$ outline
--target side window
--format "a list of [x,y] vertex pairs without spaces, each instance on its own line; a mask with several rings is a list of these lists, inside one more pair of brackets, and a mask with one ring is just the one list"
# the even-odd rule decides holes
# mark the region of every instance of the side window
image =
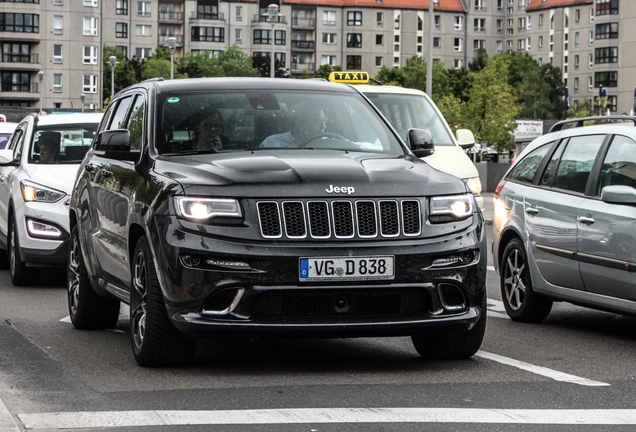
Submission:
[[130,132],[131,146],[131,151],[138,151],[142,150],[143,140],[144,111],[145,105],[144,96],[138,95],[133,106],[127,128]]
[[527,183],[532,183],[538,169],[543,159],[546,155],[551,147],[552,143],[548,143],[536,149],[523,158],[515,167],[507,177],[507,180],[514,180]]
[[630,138],[618,135],[614,137],[602,166],[598,186],[597,195],[601,194],[602,190],[605,186],[616,185],[621,185],[630,186],[636,188],[636,143]]
[[584,194],[588,179],[597,154],[606,135],[588,135],[586,136],[577,136],[570,139],[558,166],[554,181],[553,187]]
[[126,127],[127,112],[132,102],[132,96],[130,96],[120,100],[114,113],[113,117],[107,130],[120,129],[125,129]]
[[14,159],[18,159],[21,157],[24,140],[26,134],[25,131],[28,125],[24,124],[17,127],[8,146],[9,149],[13,150],[13,155]]
[[559,146],[548,163],[539,183],[542,186],[551,186],[556,172],[561,155],[563,152],[563,150],[567,144],[567,140],[563,140],[559,145]]

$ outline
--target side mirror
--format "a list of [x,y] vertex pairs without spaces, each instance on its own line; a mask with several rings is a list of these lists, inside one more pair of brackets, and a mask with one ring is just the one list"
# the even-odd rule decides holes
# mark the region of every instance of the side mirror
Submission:
[[13,157],[13,150],[6,149],[2,149],[1,151],[0,149],[0,166],[19,166],[19,160],[15,160]]
[[430,132],[426,130],[413,128],[408,130],[408,143],[411,149],[415,156],[420,157],[424,157],[432,155],[435,151],[433,142],[433,138]]
[[466,150],[472,148],[475,144],[475,140],[474,135],[471,130],[465,129],[459,129],[456,131],[456,135],[458,143],[462,148]]
[[636,205],[636,189],[629,186],[623,186],[616,185],[612,186],[607,186],[602,190],[601,197],[602,201],[613,204]]
[[137,161],[139,157],[139,152],[130,152],[130,132],[125,129],[116,129],[114,130],[107,130],[99,133],[96,139],[95,150],[103,152],[105,157],[118,160]]

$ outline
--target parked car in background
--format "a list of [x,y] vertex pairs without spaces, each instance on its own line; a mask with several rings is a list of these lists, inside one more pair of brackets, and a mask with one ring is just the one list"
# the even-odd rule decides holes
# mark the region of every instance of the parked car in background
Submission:
[[494,264],[499,273],[502,296],[507,313],[514,320],[524,322],[538,322],[548,317],[553,300],[566,301],[579,305],[636,316],[636,117],[615,116],[578,119],[557,123],[550,132],[529,144],[498,185],[494,198],[493,241]]
[[433,167],[437,169],[459,177],[464,181],[475,196],[479,207],[483,209],[482,187],[477,168],[464,151],[476,145],[473,133],[466,129],[459,129],[455,137],[442,114],[427,94],[419,90],[387,85],[368,85],[362,84],[355,87],[368,97],[389,121],[406,142],[409,128],[418,128],[430,131],[433,137],[436,152],[422,159]]
[[68,203],[72,186],[80,164],[93,139],[103,114],[54,114],[46,115],[28,114],[17,126],[6,149],[0,150],[0,248],[8,252],[8,257],[2,256],[2,260],[8,260],[13,285],[25,285],[36,275],[38,267],[64,266],[67,260],[69,232]]
[[7,145],[9,140],[17,125],[17,123],[11,122],[2,121],[0,124],[0,149],[4,149]]

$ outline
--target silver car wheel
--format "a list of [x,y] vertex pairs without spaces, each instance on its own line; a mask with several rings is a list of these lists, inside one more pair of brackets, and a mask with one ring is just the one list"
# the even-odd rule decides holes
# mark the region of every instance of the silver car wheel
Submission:
[[133,286],[139,299],[139,301],[135,308],[131,313],[131,319],[133,323],[133,341],[137,350],[141,349],[143,345],[146,328],[147,290],[147,277],[146,260],[143,251],[139,251],[135,258],[133,279]]
[[71,271],[67,279],[70,310],[73,315],[76,315],[79,302],[80,279],[79,266],[79,246],[77,237],[73,237],[69,256],[68,269]]
[[504,291],[507,302],[511,309],[515,310],[519,310],[522,306],[526,295],[525,276],[526,267],[524,259],[521,253],[518,249],[514,249],[507,257],[504,267]]

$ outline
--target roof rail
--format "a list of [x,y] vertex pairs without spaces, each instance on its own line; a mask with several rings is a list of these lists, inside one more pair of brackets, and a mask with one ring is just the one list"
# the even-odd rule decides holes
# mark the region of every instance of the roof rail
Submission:
[[[566,120],[555,123],[550,129],[548,133],[559,131],[563,129],[576,128],[590,125],[594,125],[606,123],[623,123],[630,122],[636,127],[636,116],[629,116],[615,115],[613,116],[593,116]],[[586,125],[589,121],[590,123]]]

